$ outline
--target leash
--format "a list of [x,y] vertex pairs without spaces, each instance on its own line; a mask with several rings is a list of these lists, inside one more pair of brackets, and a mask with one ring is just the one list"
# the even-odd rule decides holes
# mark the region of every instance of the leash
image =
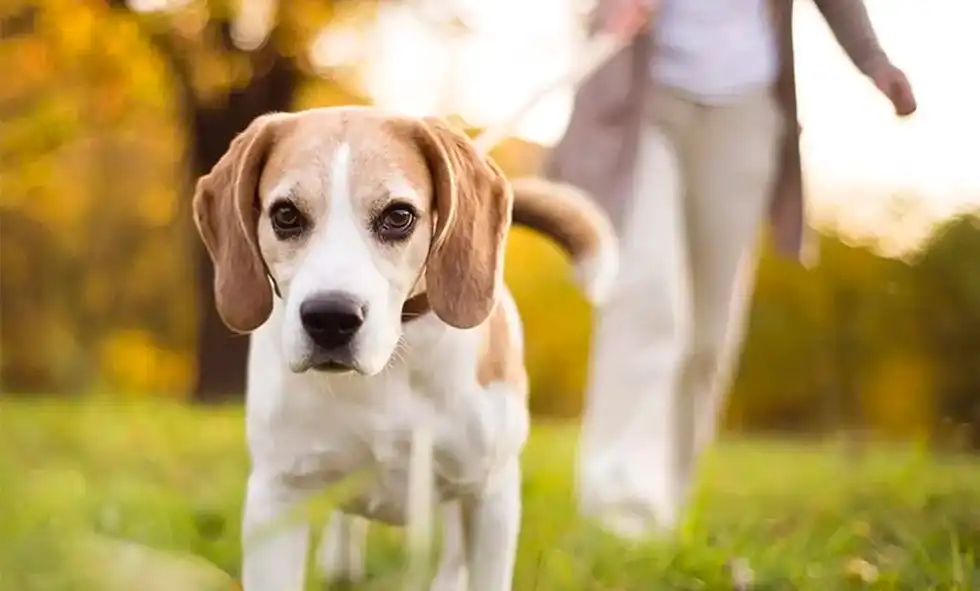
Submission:
[[[526,114],[542,100],[552,93],[565,88],[576,89],[600,67],[620,51],[626,48],[632,38],[627,35],[618,35],[607,33],[600,33],[593,37],[586,46],[583,59],[576,60],[577,65],[534,92],[509,116],[503,120],[484,129],[473,141],[480,155],[485,156],[502,141],[511,135],[514,129]],[[410,308],[403,311],[403,322],[409,321],[419,316],[427,310],[428,304],[423,294],[409,300]]]
[[588,42],[581,57],[571,69],[542,87],[532,94],[507,118],[486,128],[473,140],[479,152],[484,155],[490,152],[495,146],[508,137],[526,114],[544,98],[563,88],[577,89],[583,82],[610,59],[630,44],[632,38],[608,33],[599,33]]

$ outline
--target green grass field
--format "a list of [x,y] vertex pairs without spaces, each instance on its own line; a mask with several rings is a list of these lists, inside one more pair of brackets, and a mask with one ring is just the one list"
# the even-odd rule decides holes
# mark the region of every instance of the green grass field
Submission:
[[[691,519],[676,539],[632,548],[600,534],[576,519],[569,491],[575,431],[567,426],[538,426],[526,452],[525,513],[515,590],[657,590],[733,589],[732,570],[751,569],[752,590],[908,589],[980,590],[980,462],[956,457],[932,457],[909,450],[873,448],[861,459],[849,458],[829,447],[769,442],[724,442],[708,459]],[[238,525],[246,467],[240,413],[233,411],[196,410],[162,404],[115,407],[107,404],[19,403],[0,401],[0,591],[96,590],[185,591],[232,588],[239,561]],[[375,527],[372,536],[367,589],[398,589],[404,562],[398,531]],[[199,556],[218,568],[208,571],[207,564],[178,556]]]

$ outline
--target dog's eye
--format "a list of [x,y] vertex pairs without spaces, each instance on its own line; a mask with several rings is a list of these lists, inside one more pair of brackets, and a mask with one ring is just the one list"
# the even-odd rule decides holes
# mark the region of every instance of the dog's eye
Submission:
[[388,241],[396,241],[404,239],[408,237],[413,229],[417,219],[417,215],[414,209],[410,206],[406,204],[393,204],[386,208],[377,219],[375,223],[375,230],[382,239]]
[[270,218],[273,229],[277,237],[281,239],[286,239],[295,237],[302,233],[306,225],[306,220],[302,213],[292,204],[288,202],[281,202],[274,205],[270,211]]

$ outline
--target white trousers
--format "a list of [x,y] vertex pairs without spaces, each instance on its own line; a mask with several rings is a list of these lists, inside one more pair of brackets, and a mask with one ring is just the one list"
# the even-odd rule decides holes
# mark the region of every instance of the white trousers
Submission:
[[755,244],[773,184],[784,118],[767,88],[724,106],[704,106],[674,92],[659,89],[643,132],[632,202],[621,226],[622,261],[619,281],[610,302],[598,313],[593,333],[590,374],[578,458],[578,493],[581,512],[621,536],[639,537],[674,528],[687,499],[700,452],[713,440],[720,408],[738,357],[755,275]]

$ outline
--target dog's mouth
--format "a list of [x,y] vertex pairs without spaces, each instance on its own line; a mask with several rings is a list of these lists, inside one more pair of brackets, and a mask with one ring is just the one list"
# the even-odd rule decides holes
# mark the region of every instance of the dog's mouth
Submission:
[[337,360],[331,359],[329,360],[322,361],[312,364],[311,369],[318,372],[329,373],[347,373],[355,371],[355,367],[351,364]]
[[368,377],[375,376],[387,367],[397,347],[392,345],[390,352],[382,359],[375,351],[362,349],[355,343],[354,345],[327,349],[322,347],[308,346],[302,355],[290,361],[289,366],[292,373],[299,374],[310,373],[323,376],[346,375]]
[[295,373],[304,373],[311,371],[319,373],[330,374],[360,373],[361,369],[358,364],[352,351],[347,348],[328,350],[320,348],[313,348],[303,360],[292,368]]

